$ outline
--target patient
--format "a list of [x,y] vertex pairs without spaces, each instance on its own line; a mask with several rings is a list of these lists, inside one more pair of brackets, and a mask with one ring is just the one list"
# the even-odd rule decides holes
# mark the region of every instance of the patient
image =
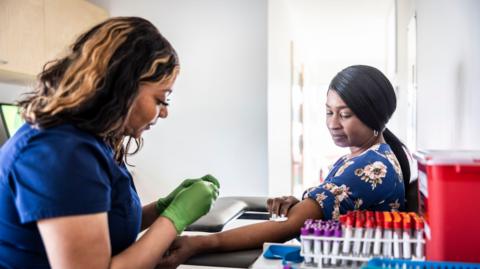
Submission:
[[284,242],[297,236],[301,227],[306,219],[335,219],[349,210],[357,210],[391,211],[404,210],[405,187],[410,177],[408,158],[406,148],[392,132],[385,127],[396,108],[396,97],[392,85],[380,71],[370,66],[357,65],[348,67],[337,74],[330,83],[327,93],[326,110],[326,125],[336,146],[349,147],[350,153],[340,158],[333,166],[324,183],[305,191],[301,203],[293,197],[285,197],[268,200],[268,208],[271,213],[288,215],[288,220],[284,222],[267,221],[205,236],[183,236],[176,239],[170,248],[170,254],[162,259],[160,266],[176,267],[193,255],[208,252],[219,252],[258,248],[265,242]]

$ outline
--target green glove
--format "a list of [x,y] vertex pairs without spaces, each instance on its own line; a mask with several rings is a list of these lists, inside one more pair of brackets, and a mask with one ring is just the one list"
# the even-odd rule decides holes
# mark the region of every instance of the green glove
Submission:
[[207,213],[218,196],[218,188],[216,184],[206,181],[201,180],[193,183],[192,185],[180,191],[167,208],[163,211],[161,215],[171,220],[179,234],[189,225],[196,221],[199,218]]
[[166,197],[158,199],[156,203],[156,210],[159,215],[166,209],[178,193],[184,189],[189,187],[190,186],[194,183],[202,180],[210,182],[217,186],[218,189],[220,186],[218,180],[214,177],[210,175],[206,175],[201,178],[195,179],[186,179]]

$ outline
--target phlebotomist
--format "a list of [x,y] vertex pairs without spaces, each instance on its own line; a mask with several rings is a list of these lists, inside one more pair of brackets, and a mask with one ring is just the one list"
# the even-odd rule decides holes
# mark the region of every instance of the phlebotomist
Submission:
[[[131,177],[125,166],[129,146],[135,141],[139,147],[142,133],[168,114],[168,99],[179,70],[178,56],[170,44],[149,21],[135,17],[120,17],[110,19],[94,27],[79,37],[65,57],[48,64],[40,75],[38,88],[19,102],[26,122],[3,146],[0,153],[0,268],[154,268],[178,233],[208,211],[218,194],[218,181],[211,176],[185,181],[167,197],[142,207]],[[137,234],[146,228],[150,229],[136,242]]]

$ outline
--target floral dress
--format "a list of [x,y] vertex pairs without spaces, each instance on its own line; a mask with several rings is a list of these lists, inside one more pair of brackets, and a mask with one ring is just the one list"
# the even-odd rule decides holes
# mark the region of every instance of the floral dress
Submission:
[[318,186],[306,190],[303,195],[303,199],[309,198],[318,202],[323,211],[324,219],[338,219],[340,214],[344,214],[349,210],[395,211],[402,210],[404,207],[405,193],[403,180],[400,165],[396,157],[388,144],[376,144],[361,154],[350,159],[345,156],[339,159],[334,165],[324,182]]

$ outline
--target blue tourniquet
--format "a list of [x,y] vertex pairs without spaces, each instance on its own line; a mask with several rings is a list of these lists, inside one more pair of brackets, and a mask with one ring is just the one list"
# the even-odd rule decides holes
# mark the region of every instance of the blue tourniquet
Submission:
[[282,259],[282,262],[290,262],[299,263],[303,262],[303,258],[300,254],[300,250],[301,250],[300,246],[296,246],[276,245],[270,245],[263,254],[264,258],[269,259]]

